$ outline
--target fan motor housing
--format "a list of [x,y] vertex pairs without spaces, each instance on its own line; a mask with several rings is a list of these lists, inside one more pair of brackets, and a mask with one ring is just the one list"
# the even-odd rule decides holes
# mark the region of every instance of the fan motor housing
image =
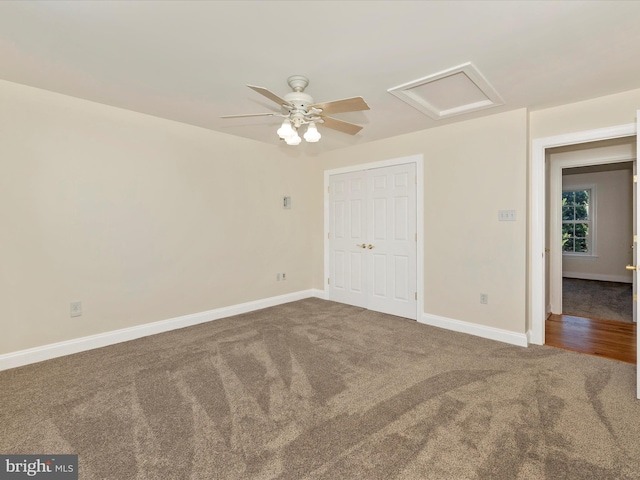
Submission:
[[299,109],[305,109],[309,106],[314,104],[314,100],[310,95],[303,92],[291,92],[284,95],[284,99],[294,106]]

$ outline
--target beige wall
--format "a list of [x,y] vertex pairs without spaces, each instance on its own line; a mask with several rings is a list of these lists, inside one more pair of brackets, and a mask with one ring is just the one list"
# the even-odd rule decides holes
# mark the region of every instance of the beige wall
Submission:
[[579,174],[573,175],[563,175],[563,189],[570,189],[587,185],[594,185],[596,190],[596,226],[595,230],[596,248],[596,257],[588,257],[564,256],[562,264],[563,276],[601,280],[632,282],[632,272],[625,270],[625,266],[632,263],[632,202],[633,198],[632,187],[632,170],[617,170],[615,171]]
[[546,109],[530,112],[530,139],[536,139],[621,125],[636,123],[636,111],[640,108],[640,89],[630,91]]
[[[311,288],[312,278],[309,219],[315,193],[307,187],[311,172],[305,159],[288,157],[277,147],[11,83],[0,81],[0,248],[3,260],[0,277],[2,327],[0,354]],[[83,316],[72,319],[69,314],[70,301],[83,301]],[[280,201],[283,194],[293,196],[293,209],[283,211]],[[276,282],[276,272],[286,272],[289,280]]]
[[[527,111],[523,109],[467,121],[326,153],[320,156],[321,164],[317,169],[316,184],[322,185],[322,170],[419,154],[424,154],[424,231],[422,237],[425,249],[425,313],[521,333],[525,333],[526,194]],[[323,288],[323,272],[322,255],[315,255],[314,282],[315,288]],[[498,213],[500,209],[517,210],[517,222],[498,222]],[[320,226],[315,231],[314,238],[322,239],[322,211],[319,205],[316,217]],[[480,292],[489,294],[489,305],[480,305]],[[318,240],[314,250],[322,252],[322,240]]]
[[[315,287],[323,289],[323,170],[422,153],[425,159],[424,185],[425,313],[518,332],[525,332],[526,234],[526,159],[528,138],[537,138],[634,122],[640,99],[639,90],[533,112],[528,116],[524,109],[467,121],[308,157],[301,151],[277,147],[6,82],[0,81],[0,248],[3,253],[0,286],[3,321],[0,354]],[[517,209],[517,222],[497,222],[499,209]],[[69,302],[82,300],[84,313],[80,318],[69,318]],[[293,210],[283,210],[279,203],[284,193],[293,197]],[[479,293],[489,293],[489,305],[479,305]],[[275,282],[276,272],[287,272],[287,282]]]

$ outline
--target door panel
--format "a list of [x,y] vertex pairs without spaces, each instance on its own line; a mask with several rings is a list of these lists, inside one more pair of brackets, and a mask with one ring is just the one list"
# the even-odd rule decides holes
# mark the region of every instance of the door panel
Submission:
[[408,302],[410,298],[409,285],[408,279],[410,274],[409,261],[409,257],[396,255],[393,258],[394,262],[395,284],[394,299],[397,301]]
[[377,253],[375,254],[371,254],[373,259],[372,263],[373,265],[373,274],[372,276],[374,285],[373,292],[373,296],[379,298],[386,298],[387,294],[387,268],[386,255],[382,255]]
[[363,281],[364,281],[362,272],[364,271],[365,265],[364,254],[359,251],[357,252],[351,252],[349,266],[350,264],[350,291],[354,294],[360,295],[364,293],[363,285]]
[[400,241],[409,241],[409,236],[408,228],[409,226],[408,218],[409,216],[408,197],[399,197],[394,199],[394,219],[395,223],[394,228],[394,239]]
[[414,319],[417,318],[417,302],[415,298],[417,286],[416,201],[415,164],[408,164],[369,170],[370,202],[371,208],[367,215],[370,220],[369,238],[375,254],[376,270],[385,274],[377,275],[370,281],[375,281],[375,294],[368,303],[370,309]]
[[343,290],[345,289],[345,277],[344,273],[345,267],[345,253],[342,251],[336,251],[334,254],[334,263],[335,267],[334,280],[334,288],[337,288]]
[[366,269],[365,252],[363,248],[357,246],[365,243],[366,223],[365,182],[361,172],[355,172],[331,177],[330,186],[331,195],[330,202],[330,296],[333,300],[362,307],[366,307],[366,296],[365,287]]
[[386,220],[387,200],[384,198],[377,198],[373,200],[372,229],[373,231],[370,239],[375,241],[386,240]]

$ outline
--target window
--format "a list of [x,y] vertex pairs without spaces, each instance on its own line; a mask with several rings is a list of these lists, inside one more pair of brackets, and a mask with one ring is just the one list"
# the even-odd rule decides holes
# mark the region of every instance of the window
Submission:
[[589,255],[594,255],[594,223],[595,187],[590,187],[571,190],[563,190],[562,197],[562,248],[563,254]]

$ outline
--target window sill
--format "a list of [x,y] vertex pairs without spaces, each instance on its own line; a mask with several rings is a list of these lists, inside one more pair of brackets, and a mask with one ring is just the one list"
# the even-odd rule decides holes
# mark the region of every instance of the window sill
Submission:
[[599,257],[596,255],[591,254],[571,253],[565,253],[563,252],[562,256],[565,257],[575,258],[579,258],[594,259]]

